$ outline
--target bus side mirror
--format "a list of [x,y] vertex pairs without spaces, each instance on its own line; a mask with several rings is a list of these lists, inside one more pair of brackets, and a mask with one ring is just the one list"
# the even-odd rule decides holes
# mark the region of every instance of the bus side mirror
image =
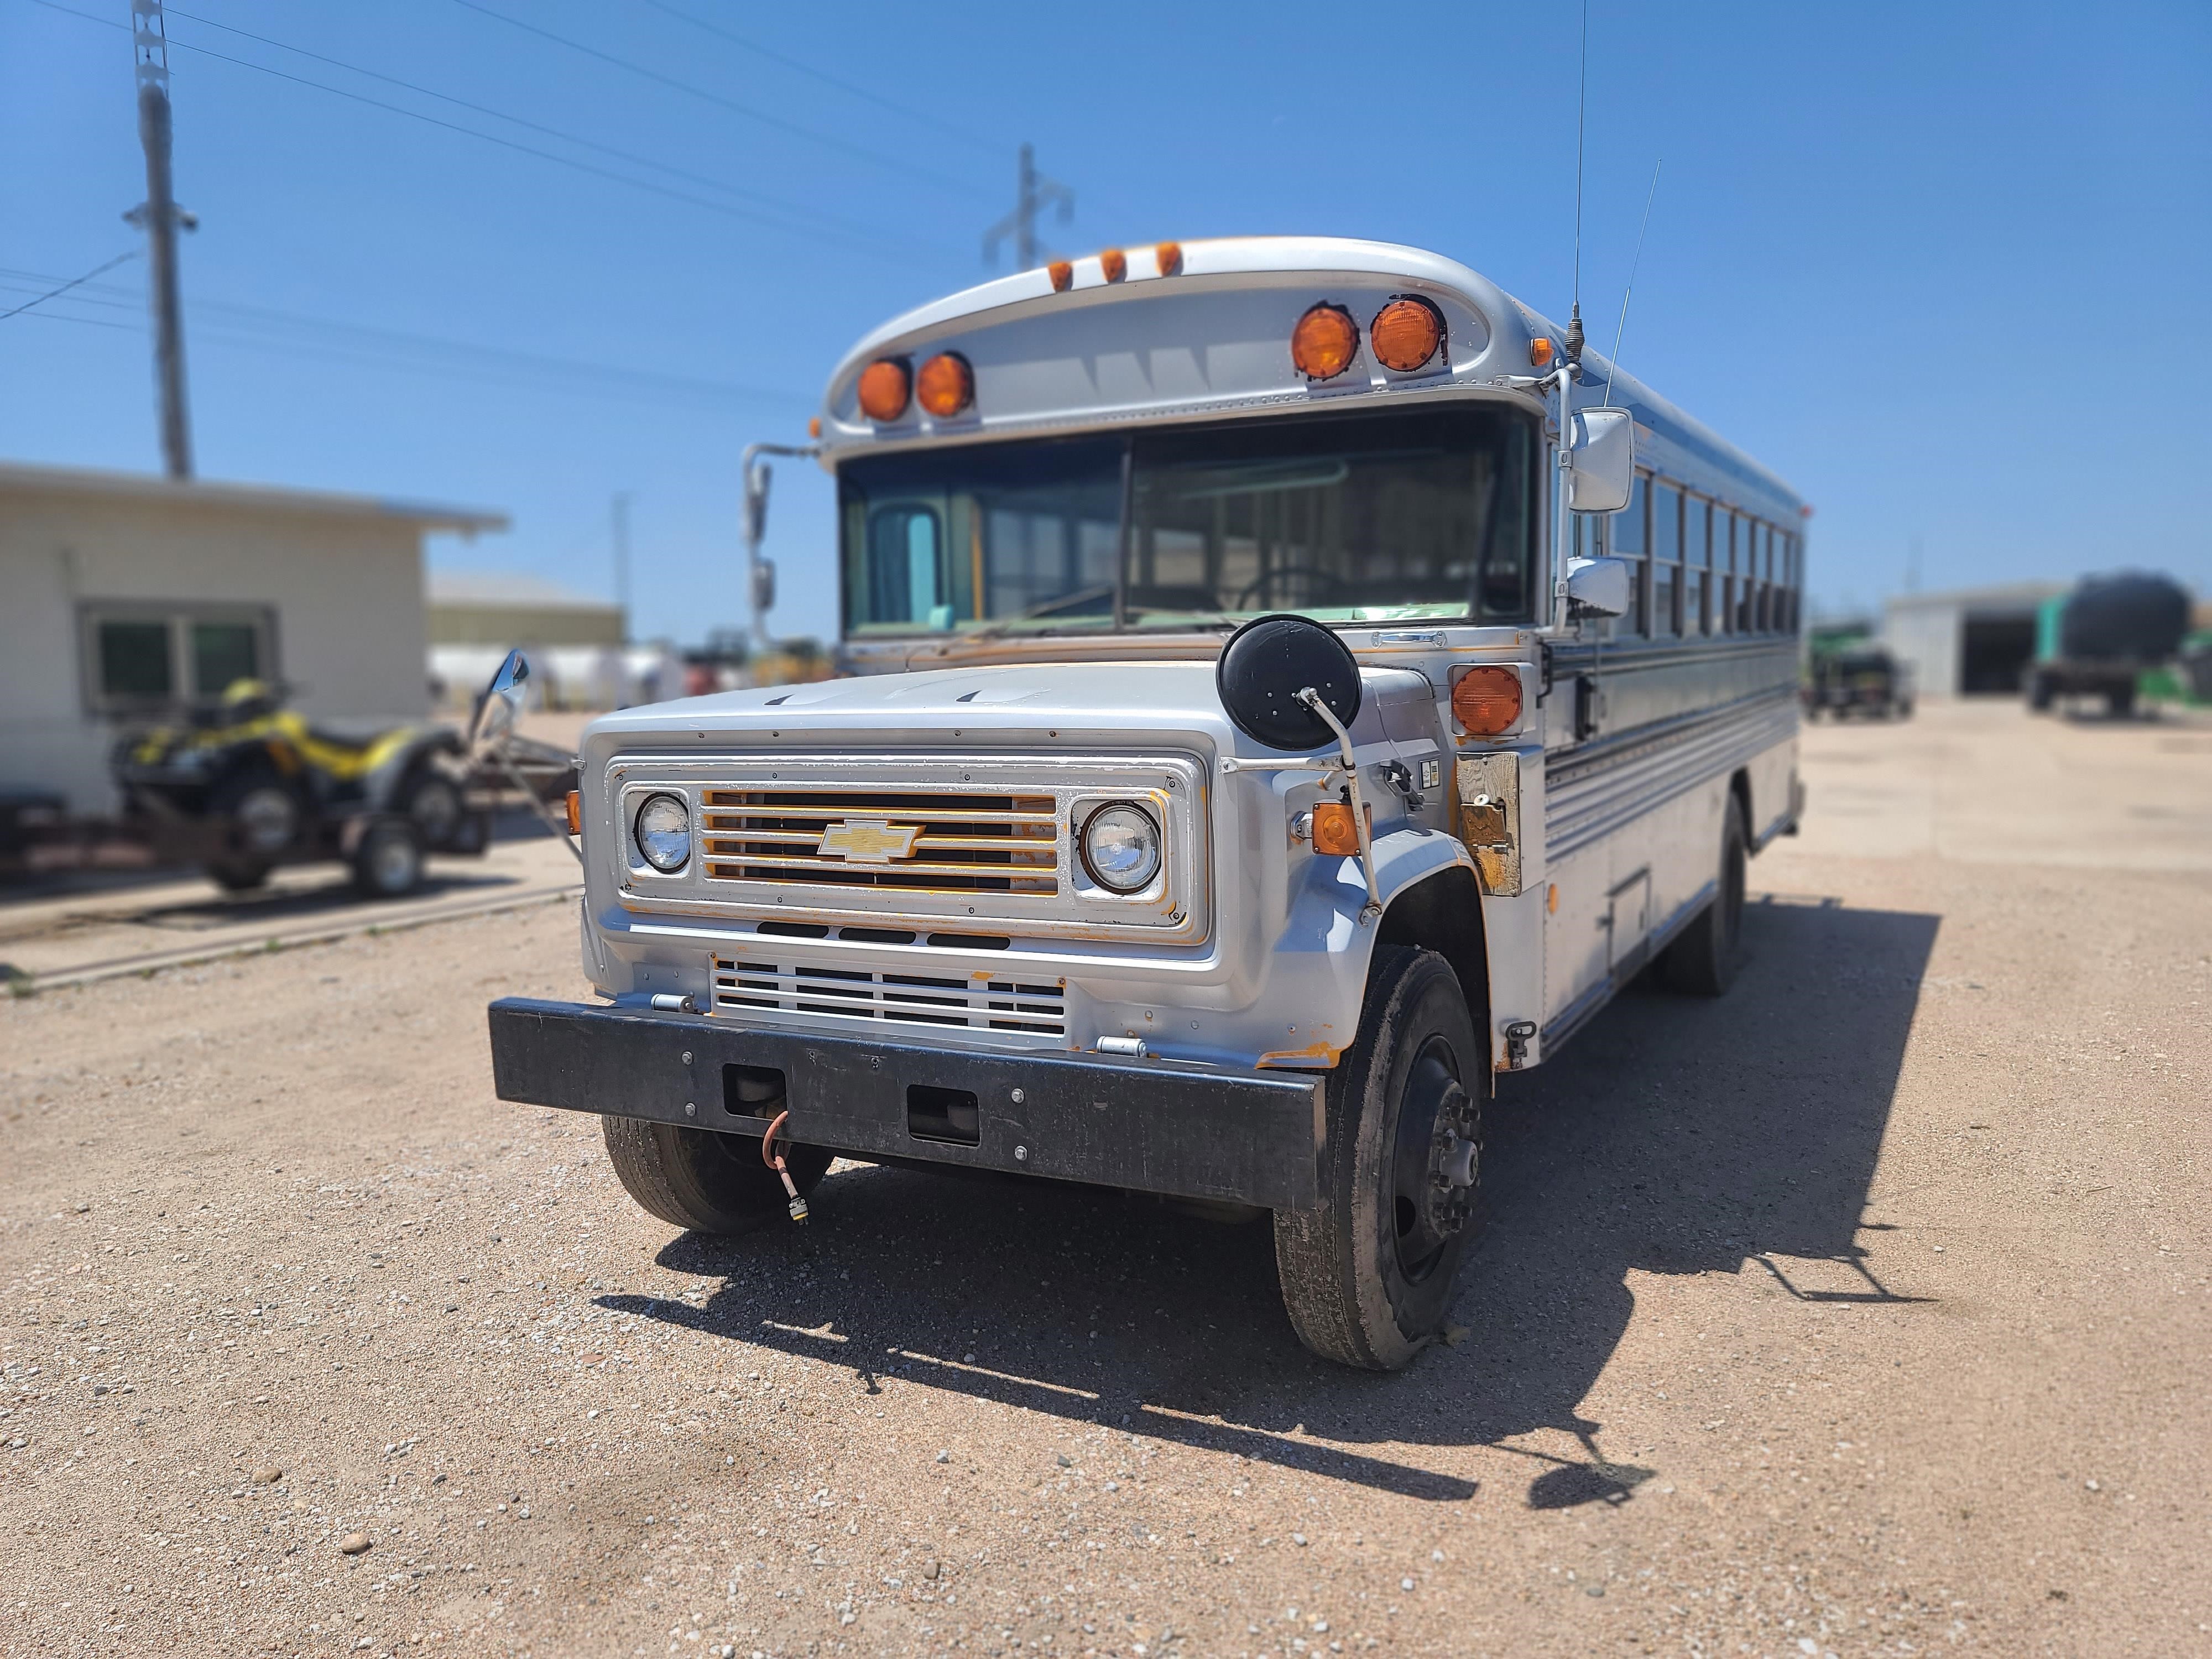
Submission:
[[1632,498],[1635,467],[1633,417],[1626,409],[1601,408],[1577,411],[1571,415],[1568,506],[1575,512],[1608,514],[1625,509]]
[[1570,560],[1567,575],[1567,595],[1571,613],[1583,616],[1616,617],[1626,614],[1629,609],[1632,574],[1629,561],[1608,556]]

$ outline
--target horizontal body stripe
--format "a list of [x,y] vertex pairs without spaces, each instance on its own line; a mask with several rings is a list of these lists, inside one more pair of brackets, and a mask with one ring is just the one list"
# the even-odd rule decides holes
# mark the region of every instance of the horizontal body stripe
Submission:
[[1547,761],[1546,780],[1547,857],[1565,857],[1715,776],[1726,775],[1770,748],[1790,741],[1797,731],[1796,702],[1790,687],[1775,687],[1717,708],[1657,721],[1559,754]]

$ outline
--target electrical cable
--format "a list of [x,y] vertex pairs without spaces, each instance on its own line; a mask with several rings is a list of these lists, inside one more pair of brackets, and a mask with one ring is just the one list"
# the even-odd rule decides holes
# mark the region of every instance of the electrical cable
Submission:
[[79,276],[63,283],[58,286],[12,309],[0,313],[0,321],[12,318],[48,301],[64,295],[131,258],[138,257],[139,251],[134,249],[115,257]]
[[[650,168],[786,213],[808,213],[808,210],[745,188],[586,138],[574,133],[258,33],[168,6],[166,15],[216,29],[462,108],[638,166]],[[832,216],[817,215],[826,222],[866,236],[871,228]]]
[[509,15],[472,0],[453,0],[455,4],[629,73],[786,132],[970,197],[981,193],[975,186],[910,164],[873,149],[784,120],[677,78]]
[[[167,46],[240,67],[477,139],[489,143],[749,222],[761,224],[794,234],[850,242],[853,239],[837,236],[817,228],[771,219],[763,216],[510,139],[450,122],[431,115],[171,38]],[[31,3],[93,23],[129,32],[129,26],[60,4],[58,0],[31,0]]]
[[925,111],[915,109],[848,82],[720,26],[694,15],[663,0],[645,0],[645,3],[672,17],[830,86],[997,155],[1003,154],[1003,145],[947,123]]

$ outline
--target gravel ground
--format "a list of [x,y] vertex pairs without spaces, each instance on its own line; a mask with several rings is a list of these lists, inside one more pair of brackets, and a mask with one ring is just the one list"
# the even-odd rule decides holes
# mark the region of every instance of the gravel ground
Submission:
[[[579,995],[573,912],[550,905],[0,1005],[0,1649],[9,1653],[1064,1654],[2115,1653],[2212,1651],[2207,1116],[2212,880],[2203,871],[1869,856],[1869,830],[1818,820],[1753,864],[1750,970],[1719,1003],[1631,994],[1540,1073],[1505,1080],[1484,1166],[1490,1209],[1450,1342],[1396,1378],[1345,1374],[1304,1355],[1279,1312],[1266,1226],[1228,1227],[1109,1194],[841,1165],[817,1194],[815,1224],[721,1243],[680,1237],[631,1206],[605,1164],[596,1121],[492,1099],[481,1008],[495,994]],[[1865,776],[1887,733],[1819,729],[1807,741],[1813,788]],[[2125,836],[2128,796],[2114,785],[2065,827]],[[2032,744],[2053,728],[2013,722],[1974,744]]]

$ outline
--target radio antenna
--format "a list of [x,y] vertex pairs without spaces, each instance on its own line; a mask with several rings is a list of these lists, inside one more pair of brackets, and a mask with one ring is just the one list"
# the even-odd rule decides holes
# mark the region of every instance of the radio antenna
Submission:
[[1614,378],[1618,373],[1620,349],[1635,278],[1661,169],[1663,166],[1663,157],[1655,161],[1654,175],[1647,196],[1647,202],[1632,264],[1617,328],[1615,345],[1608,364],[1607,387],[1602,407],[1609,407]]
[[1565,342],[1568,365],[1578,371],[1585,339],[1583,327],[1579,311],[1579,284],[1583,179],[1583,159],[1587,82],[1588,0],[1583,0],[1578,91],[1574,247],[1571,313]]

